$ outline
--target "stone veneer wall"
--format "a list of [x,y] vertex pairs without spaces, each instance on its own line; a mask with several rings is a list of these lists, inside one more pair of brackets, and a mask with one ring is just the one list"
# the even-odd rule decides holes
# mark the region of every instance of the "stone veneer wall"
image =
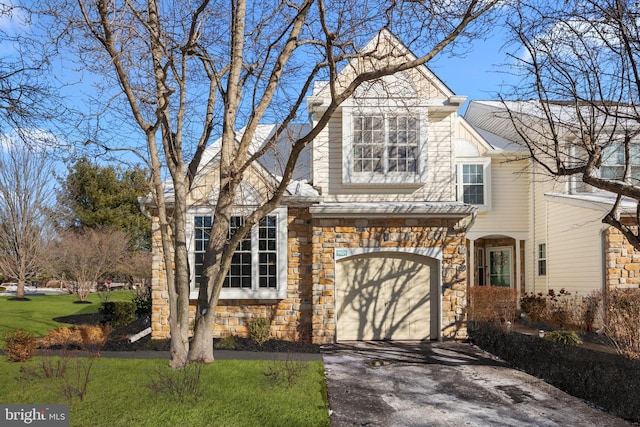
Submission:
[[464,312],[466,305],[466,294],[465,233],[457,228],[457,221],[445,219],[397,219],[393,218],[365,219],[326,219],[313,219],[312,251],[313,285],[312,303],[313,307],[312,327],[314,343],[330,343],[334,341],[336,324],[335,319],[335,266],[334,253],[336,248],[389,248],[402,247],[406,248],[443,247],[442,272],[442,335],[448,338],[459,338],[466,337],[466,326],[464,320]]
[[[236,336],[243,337],[248,336],[248,322],[254,318],[263,317],[271,319],[271,336],[278,339],[311,341],[311,257],[310,216],[307,209],[289,207],[288,240],[288,298],[281,300],[220,300],[216,310],[214,325],[214,337]],[[153,310],[152,315],[152,338],[162,339],[170,337],[168,294],[161,255],[161,244],[158,225],[154,221],[153,232],[154,255],[153,262],[152,287]],[[190,306],[190,318],[195,319],[195,299]]]
[[635,288],[640,287],[640,252],[636,251],[620,231],[610,226],[605,232],[605,240],[606,284],[608,288]]
[[[283,300],[221,300],[217,307],[214,328],[214,337],[234,336],[248,336],[247,325],[251,318],[266,317],[272,320],[271,334],[274,338],[311,341],[320,344],[333,342],[335,338],[335,267],[334,252],[336,248],[385,248],[399,247],[412,248],[443,247],[442,272],[442,335],[447,338],[466,338],[466,325],[464,321],[466,295],[465,232],[459,228],[456,220],[444,219],[313,219],[306,208],[289,207],[288,250],[288,297]],[[154,249],[152,287],[153,310],[152,315],[152,338],[169,338],[169,318],[168,293],[162,264],[159,229],[154,221]],[[195,313],[195,307],[191,305],[191,319]]]

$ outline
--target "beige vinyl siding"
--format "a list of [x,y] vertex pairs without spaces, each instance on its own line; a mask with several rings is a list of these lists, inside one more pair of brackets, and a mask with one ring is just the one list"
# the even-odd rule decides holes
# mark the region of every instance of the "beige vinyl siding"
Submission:
[[[528,241],[527,252],[528,256],[526,269],[527,273],[527,292],[548,292],[547,283],[549,259],[547,237],[548,233],[547,220],[547,203],[545,199],[545,193],[562,192],[565,186],[561,183],[550,178],[542,174],[540,169],[531,174],[530,189],[531,198],[530,203],[532,207],[529,212],[529,220],[530,228],[529,233],[532,238]],[[538,257],[538,244],[547,243],[547,275],[539,276],[537,263]]]
[[556,292],[563,288],[573,293],[579,290],[582,295],[602,288],[603,278],[602,239],[601,230],[605,228],[601,221],[603,213],[599,211],[569,204],[546,196],[548,230],[547,239],[547,273],[548,287]]
[[528,228],[529,188],[528,175],[521,173],[526,165],[525,161],[508,161],[503,158],[493,158],[491,164],[491,210],[484,212],[479,212],[472,231],[492,235],[527,232]]
[[453,115],[430,115],[427,121],[428,132],[427,141],[427,179],[425,185],[382,185],[378,184],[370,185],[344,185],[342,174],[342,145],[343,141],[342,128],[342,115],[340,109],[332,118],[326,130],[314,142],[314,163],[313,182],[314,186],[321,188],[324,201],[349,202],[410,201],[450,201],[455,200],[455,193],[452,164],[453,145],[451,132],[452,120]]
[[341,109],[334,113],[325,129],[314,139],[312,150],[312,182],[315,187],[320,188],[325,192],[329,187],[329,175],[337,168],[340,173],[342,155],[340,151],[340,147],[335,148],[336,141],[341,141],[342,137],[342,122]]

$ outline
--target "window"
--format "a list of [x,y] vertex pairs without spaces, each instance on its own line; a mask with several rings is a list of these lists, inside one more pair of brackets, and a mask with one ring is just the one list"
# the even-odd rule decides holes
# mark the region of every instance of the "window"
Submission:
[[547,244],[543,243],[538,245],[538,275],[541,276],[545,276],[547,268],[546,245]]
[[426,141],[426,124],[417,113],[398,114],[392,111],[376,111],[371,113],[360,111],[356,114],[346,109],[343,115],[345,117],[343,130],[344,136],[343,153],[345,161],[343,163],[343,182],[354,184],[410,184],[424,182],[424,173],[426,166],[426,150],[422,149]]
[[486,209],[490,208],[489,197],[489,186],[490,159],[479,159],[468,162],[462,162],[456,165],[456,184],[457,200],[461,201],[465,203],[480,206]]
[[389,117],[377,116],[357,116],[352,119],[354,124],[353,135],[353,172],[372,172],[385,175],[395,172],[403,172],[416,173],[419,134],[417,118],[402,116]]
[[[221,298],[283,298],[286,294],[286,276],[287,272],[286,263],[287,244],[286,233],[286,208],[280,208],[261,220],[239,244],[234,252],[230,268],[224,282]],[[192,273],[193,279],[193,287],[197,288],[201,285],[203,278],[203,268],[204,256],[209,239],[213,218],[210,214],[194,214],[193,219],[192,237],[193,259]],[[240,216],[234,216],[230,218],[229,231],[229,238],[240,227],[244,224],[244,218]]]
[[[602,164],[600,169],[602,178],[619,180],[623,178],[625,165],[625,148],[623,144],[611,144],[604,149],[602,155]],[[630,161],[630,177],[634,178],[636,181],[640,179],[640,143],[631,143],[629,149],[631,158]]]
[[484,179],[483,166],[476,164],[462,164],[462,181],[461,185],[462,189],[462,201],[469,204],[480,205],[484,205]]

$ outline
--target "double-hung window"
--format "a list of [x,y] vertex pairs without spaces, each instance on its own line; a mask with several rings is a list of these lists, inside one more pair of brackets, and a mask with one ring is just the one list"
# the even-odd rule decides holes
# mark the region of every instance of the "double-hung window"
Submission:
[[372,110],[371,112],[363,111],[351,111],[344,113],[343,174],[343,182],[350,184],[415,184],[424,182],[426,163],[426,119],[422,119],[418,112],[406,111],[389,111]]
[[540,243],[542,244],[538,244],[538,275],[541,276],[545,276],[547,271],[547,265],[546,244],[544,243]]
[[455,179],[456,183],[457,200],[461,201],[465,203],[478,206],[486,210],[490,208],[490,159],[471,159],[463,161],[459,161],[456,165]]
[[[286,208],[280,208],[268,215],[252,228],[251,232],[238,244],[232,257],[232,262],[224,282],[220,298],[282,298],[286,296],[287,269],[286,264],[287,251],[286,232]],[[195,290],[202,285],[204,256],[208,242],[213,219],[211,215],[204,213],[197,212],[192,215],[191,243],[192,251],[192,286]],[[240,227],[244,224],[244,218],[240,216],[232,216],[230,220],[228,238]]]
[[[602,162],[600,170],[602,178],[608,179],[619,180],[623,179],[625,170],[625,146],[621,143],[614,143],[604,148],[602,155]],[[629,161],[630,170],[629,177],[634,182],[640,181],[640,143],[631,143],[629,147],[630,163]]]

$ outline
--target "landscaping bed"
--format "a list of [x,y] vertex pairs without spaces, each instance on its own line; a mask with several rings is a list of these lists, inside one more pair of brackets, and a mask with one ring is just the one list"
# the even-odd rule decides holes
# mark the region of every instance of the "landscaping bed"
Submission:
[[515,332],[507,332],[489,324],[481,324],[469,330],[471,341],[483,349],[501,358],[514,367],[535,376],[572,395],[583,399],[608,412],[635,422],[640,422],[640,405],[638,401],[640,394],[640,360],[632,360],[616,354],[553,342],[539,337]]
[[[153,339],[148,335],[133,343],[129,342],[128,337],[141,331],[148,327],[147,319],[136,319],[135,321],[115,329],[110,332],[106,343],[102,346],[101,351],[170,351],[170,339]],[[223,348],[227,350],[265,352],[320,353],[320,345],[303,342],[297,342],[271,339],[260,345],[249,338],[233,337],[233,348]],[[59,322],[75,325],[99,325],[103,317],[98,313],[66,316],[53,319]],[[214,339],[214,347],[218,348],[219,339]]]

